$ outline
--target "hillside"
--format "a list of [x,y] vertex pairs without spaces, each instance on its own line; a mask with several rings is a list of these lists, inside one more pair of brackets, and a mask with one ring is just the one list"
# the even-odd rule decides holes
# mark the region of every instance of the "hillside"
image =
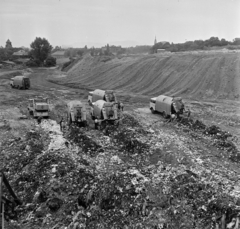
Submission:
[[212,99],[216,98],[229,99],[239,99],[240,93],[240,53],[230,52],[226,53],[216,52],[198,52],[193,53],[159,54],[152,55],[132,56],[127,56],[119,58],[85,56],[85,57],[68,70],[68,76],[60,83],[62,83],[82,88],[91,89],[99,88],[104,89],[114,89],[120,92],[139,94],[150,96],[155,96],[160,94],[175,95],[180,95],[186,98],[194,99],[197,98]]

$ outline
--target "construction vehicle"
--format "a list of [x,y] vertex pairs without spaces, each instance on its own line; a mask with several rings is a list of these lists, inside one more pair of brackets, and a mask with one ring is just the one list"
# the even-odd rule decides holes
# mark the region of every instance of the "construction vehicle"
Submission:
[[103,100],[99,100],[93,103],[92,102],[91,111],[91,116],[95,123],[95,128],[98,129],[104,128],[107,124],[111,124],[118,125],[119,123],[119,115],[118,111],[117,104],[113,102],[107,102]]
[[33,115],[34,118],[43,117],[49,117],[49,113],[50,109],[49,102],[48,98],[36,98],[34,99],[29,99],[29,103],[28,108],[30,115]]
[[183,114],[184,109],[184,105],[181,97],[172,97],[163,95],[159,95],[161,96],[155,97],[150,99],[150,109],[152,113],[158,112],[162,113],[163,117],[166,118],[170,117],[173,114],[179,117],[179,115]]
[[68,124],[71,125],[73,123],[83,126],[87,126],[86,113],[86,108],[84,104],[81,101],[75,100],[68,102],[67,107],[67,116]]
[[29,89],[30,87],[30,80],[28,76],[16,76],[10,79],[10,85],[12,88],[25,89]]

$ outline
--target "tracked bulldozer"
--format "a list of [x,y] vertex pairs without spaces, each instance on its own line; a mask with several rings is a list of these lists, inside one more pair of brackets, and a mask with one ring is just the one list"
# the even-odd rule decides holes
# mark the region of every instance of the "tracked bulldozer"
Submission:
[[75,100],[68,102],[67,107],[67,117],[68,123],[70,126],[73,122],[74,123],[81,126],[87,126],[86,112],[86,108],[84,104],[81,101]]
[[91,111],[91,116],[95,123],[95,128],[101,129],[105,127],[107,124],[111,124],[118,125],[119,123],[119,119],[120,119],[118,111],[117,104],[113,102],[107,102],[103,100],[99,100],[93,103],[92,102]]

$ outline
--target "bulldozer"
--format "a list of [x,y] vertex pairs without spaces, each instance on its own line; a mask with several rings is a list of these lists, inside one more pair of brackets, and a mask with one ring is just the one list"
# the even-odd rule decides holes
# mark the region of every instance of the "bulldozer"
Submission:
[[92,102],[91,111],[91,116],[95,123],[95,129],[103,129],[108,124],[120,125],[119,124],[119,119],[120,119],[118,111],[117,104],[113,102],[107,102],[103,100],[99,100],[93,103]]
[[157,112],[162,113],[163,117],[166,118],[170,117],[173,114],[177,116],[178,117],[183,114],[184,110],[184,105],[181,97],[172,97],[163,95],[159,95],[161,96],[155,97],[150,99],[150,109],[152,113],[156,113]]
[[86,112],[86,108],[84,104],[81,101],[75,100],[68,102],[67,107],[67,116],[68,124],[71,125],[73,123],[84,127],[87,126]]
[[49,102],[48,98],[37,98],[33,99],[29,99],[29,103],[28,108],[30,115],[33,115],[34,118],[44,117],[48,118],[49,116],[50,107],[49,106]]

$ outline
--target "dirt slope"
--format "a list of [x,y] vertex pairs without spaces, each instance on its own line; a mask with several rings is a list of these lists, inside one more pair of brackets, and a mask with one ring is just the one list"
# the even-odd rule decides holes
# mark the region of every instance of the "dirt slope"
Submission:
[[77,87],[91,89],[99,88],[106,89],[114,89],[120,92],[139,94],[150,96],[155,96],[160,94],[175,95],[180,95],[186,98],[207,98],[240,99],[240,53],[193,53],[161,55],[132,56],[119,58],[97,57],[86,56],[72,67],[68,72],[68,76],[63,82]]

